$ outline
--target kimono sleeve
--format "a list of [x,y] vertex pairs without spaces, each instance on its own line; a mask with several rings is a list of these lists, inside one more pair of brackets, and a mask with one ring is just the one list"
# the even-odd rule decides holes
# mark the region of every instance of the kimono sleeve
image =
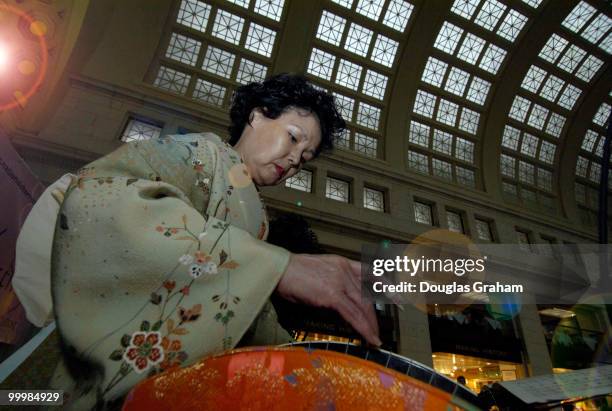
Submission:
[[[288,264],[289,252],[255,238],[250,232],[227,221],[205,213],[219,188],[213,182],[220,171],[216,146],[204,143],[195,150],[195,158],[186,157],[184,147],[150,142],[129,147],[91,164],[87,172],[67,193],[58,218],[52,256],[52,284],[55,313],[62,338],[77,358],[93,364],[101,371],[92,381],[98,399],[109,399],[123,394],[144,377],[172,367],[191,364],[205,355],[233,347],[245,332],[272,292]],[[77,385],[70,375],[58,375],[54,384],[68,390]],[[204,174],[212,178],[209,192],[192,190]],[[76,391],[72,397],[78,402],[79,395]]]

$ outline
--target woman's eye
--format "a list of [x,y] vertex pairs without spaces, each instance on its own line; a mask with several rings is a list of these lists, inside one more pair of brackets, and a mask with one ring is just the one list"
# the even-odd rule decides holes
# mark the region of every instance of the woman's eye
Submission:
[[297,141],[297,139],[293,134],[289,133],[289,137],[290,136],[292,142],[296,143]]

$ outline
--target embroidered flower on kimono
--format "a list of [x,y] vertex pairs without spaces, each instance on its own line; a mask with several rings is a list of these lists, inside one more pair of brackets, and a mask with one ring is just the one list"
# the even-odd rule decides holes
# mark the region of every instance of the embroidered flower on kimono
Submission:
[[198,264],[202,264],[207,262],[211,260],[212,257],[201,251],[197,251],[194,255],[195,259]]
[[199,278],[202,274],[203,273],[203,269],[202,265],[197,264],[193,264],[189,269],[189,274],[195,279]]
[[193,258],[192,256],[188,254],[185,254],[181,256],[178,261],[182,264],[184,265],[188,265],[192,263],[193,263]]
[[192,165],[194,166],[193,168],[197,171],[202,171],[203,169],[202,161],[198,159],[194,159],[193,161],[192,159]]
[[187,354],[183,351],[181,351],[182,345],[180,340],[171,340],[164,336],[161,344],[163,348],[166,355],[164,360],[160,364],[160,369],[165,370],[178,366],[187,358]]
[[141,373],[145,371],[150,367],[160,363],[164,358],[164,350],[161,344],[162,340],[160,332],[147,332],[137,331],[131,337],[129,346],[127,347],[123,356],[124,360],[133,367],[137,373]]
[[190,289],[190,287],[188,286],[183,286],[185,287],[181,288],[180,292],[184,295],[186,296],[189,295]]
[[163,282],[163,287],[167,289],[168,292],[170,292],[175,288],[176,284],[177,283],[173,280],[167,280]]
[[214,275],[218,273],[218,269],[217,264],[211,261],[208,262],[202,265],[202,269],[204,272],[205,273],[209,275]]

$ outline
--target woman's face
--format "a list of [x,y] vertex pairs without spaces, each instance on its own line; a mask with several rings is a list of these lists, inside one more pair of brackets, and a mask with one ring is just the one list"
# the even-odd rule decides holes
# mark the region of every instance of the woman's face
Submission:
[[259,186],[275,185],[296,174],[304,163],[313,159],[321,140],[321,132],[318,118],[314,114],[300,108],[289,108],[276,119],[267,118],[260,109],[255,109],[251,114],[251,125],[247,124],[238,142],[234,147],[240,154],[254,182]]

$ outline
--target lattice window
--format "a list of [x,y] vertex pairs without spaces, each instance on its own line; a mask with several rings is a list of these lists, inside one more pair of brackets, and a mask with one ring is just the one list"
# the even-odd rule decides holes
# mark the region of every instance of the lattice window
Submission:
[[210,16],[211,6],[198,0],[182,0],[177,19],[178,23],[205,33],[208,22]]
[[549,101],[554,102],[556,99],[559,93],[565,84],[565,82],[559,78],[551,74],[547,79],[539,94],[542,97]]
[[534,104],[529,117],[528,122],[529,125],[539,130],[543,129],[545,122],[549,113],[549,110],[539,105]]
[[539,139],[536,137],[527,133],[523,133],[523,138],[521,144],[521,153],[533,158],[536,156],[537,146],[538,148]]
[[346,96],[338,93],[334,93],[336,105],[342,116],[346,121],[352,121],[355,104],[355,99]]
[[251,0],[226,0],[229,2],[236,5],[244,8],[248,8],[250,1]]
[[533,164],[522,161],[519,161],[519,167],[518,171],[519,181],[529,184],[535,184],[535,167]]
[[248,34],[246,39],[245,48],[263,56],[267,57],[271,56],[274,45],[276,35],[275,31],[254,23],[251,23]]
[[326,197],[334,200],[339,201],[346,203],[350,202],[350,184],[346,181],[330,177],[326,177]]
[[212,31],[212,35],[233,44],[238,45],[240,41],[241,36],[245,21],[245,19],[221,9],[217,11]]
[[457,181],[460,184],[470,187],[475,187],[475,175],[474,171],[463,167],[455,166],[455,170]]
[[501,174],[508,177],[515,178],[516,172],[516,162],[515,158],[501,153],[500,160],[500,166]]
[[609,104],[605,103],[603,103],[599,108],[595,115],[592,122],[602,127],[604,127],[610,116],[612,109],[612,108]]
[[478,77],[474,76],[472,80],[466,96],[468,100],[478,104],[483,105],[488,95],[491,85],[491,83]]
[[506,125],[503,132],[502,141],[502,146],[517,151],[520,137],[520,130],[508,125]]
[[433,57],[429,57],[420,80],[433,85],[439,88],[444,79],[445,74],[448,67],[448,64],[444,62]]
[[324,10],[321,17],[319,25],[317,29],[316,37],[320,39],[336,46],[340,45],[341,40],[346,24],[346,19],[343,18]]
[[172,33],[169,45],[166,51],[166,57],[192,66],[196,64],[198,56],[202,43],[192,38],[175,33]]
[[276,21],[280,21],[282,15],[284,4],[284,0],[256,0],[255,3],[254,11],[259,14],[269,18]]
[[468,109],[464,107],[462,110],[459,126],[460,129],[474,135],[476,134],[479,124],[480,114],[472,110]]
[[226,92],[226,87],[221,86],[202,79],[198,79],[195,87],[193,97],[199,100],[218,106],[222,106],[223,104]]
[[480,0],[455,0],[451,8],[452,12],[469,20],[471,19],[479,4],[480,4]]
[[371,56],[371,60],[375,62],[383,65],[390,68],[393,65],[398,48],[399,43],[396,41],[388,38],[379,34],[376,39]]
[[546,141],[542,141],[542,144],[540,148],[539,156],[539,160],[551,165],[553,164],[556,150],[556,145]]
[[336,58],[333,54],[314,48],[313,48],[309,62],[307,71],[311,74],[318,77],[322,78],[326,80],[330,80],[331,78],[333,67],[335,63]]
[[486,0],[483,5],[478,14],[474,22],[488,30],[493,30],[496,25],[503,14],[506,8],[506,6],[499,2],[495,0]]
[[369,47],[373,36],[373,31],[357,24],[352,23],[348,32],[347,38],[344,47],[345,49],[358,55],[364,57],[368,54]]
[[470,77],[469,73],[456,67],[452,67],[450,71],[444,89],[458,96],[462,96],[464,92]]
[[570,13],[564,20],[562,23],[562,25],[572,31],[577,33],[592,16],[596,13],[596,9],[584,1],[581,1]]
[[546,132],[555,137],[559,137],[566,121],[565,117],[553,112],[547,124]]
[[589,175],[589,179],[594,183],[598,184],[600,183],[601,175],[601,166],[600,164],[595,162],[591,162],[590,170]]
[[450,163],[434,158],[433,157],[432,162],[433,175],[447,180],[452,180],[452,167]]
[[510,109],[509,113],[509,117],[510,117],[520,122],[524,121],[531,104],[530,101],[520,96],[516,96]]
[[235,55],[224,50],[209,46],[205,55],[202,68],[207,71],[225,78],[230,78],[235,60]]
[[391,0],[387,8],[387,10],[383,19],[383,24],[387,26],[400,32],[404,31],[414,7],[413,5],[403,0]]
[[388,77],[374,71],[367,69],[362,90],[363,93],[379,100],[383,100],[386,91],[386,87],[388,82]]
[[457,57],[471,64],[475,64],[479,57],[484,47],[486,42],[481,38],[472,34],[473,33],[467,33],[457,54]]
[[159,138],[162,128],[158,126],[135,119],[130,119],[127,124],[121,137],[121,141],[126,142],[146,140],[154,139]]
[[479,67],[493,74],[497,74],[500,67],[504,60],[507,53],[506,51],[492,44],[489,44],[488,48],[487,48],[479,65]]
[[360,101],[357,112],[357,124],[364,126],[373,130],[378,130],[380,118],[381,110],[378,108],[370,105]]
[[470,163],[474,163],[474,143],[473,142],[457,137],[455,143],[455,157],[460,160]]
[[492,234],[491,226],[489,222],[479,219],[475,219],[476,231],[476,232],[478,239],[491,242],[493,237]]
[[376,211],[385,212],[384,196],[384,192],[370,188],[364,187],[363,197],[364,201],[364,208],[370,209]]
[[527,18],[515,10],[511,9],[505,17],[497,32],[497,34],[513,43],[527,22]]
[[552,192],[552,174],[550,171],[540,168],[538,170],[538,184],[537,184],[540,189],[550,192]]
[[590,54],[584,61],[581,66],[577,69],[575,75],[586,82],[590,82],[591,80],[600,69],[603,65],[604,62]]
[[455,125],[459,107],[458,105],[454,103],[444,99],[440,99],[440,101],[437,112],[436,118],[439,122],[453,126]]
[[418,114],[431,118],[433,116],[434,108],[436,101],[436,96],[430,93],[426,92],[422,90],[418,90],[416,95],[414,108],[413,111]]
[[191,76],[185,73],[163,66],[161,66],[159,70],[156,78],[154,81],[155,86],[168,91],[173,92],[180,94],[185,94],[190,80]]
[[357,13],[361,14],[369,18],[377,21],[381,14],[384,3],[384,0],[359,0],[358,4],[356,9]]
[[266,76],[267,72],[267,67],[263,65],[256,63],[246,59],[241,59],[241,61],[237,75],[236,79],[238,83],[247,84],[253,82],[260,82],[264,80]]
[[504,193],[517,198],[518,194],[516,185],[503,181],[502,184],[502,189]]
[[534,93],[538,93],[537,92],[539,88],[547,74],[546,71],[534,65],[532,65],[526,74],[522,82],[521,87],[525,89]]
[[553,34],[541,50],[538,56],[551,63],[555,63],[556,61],[565,49],[568,44],[568,41],[562,37],[556,34]]
[[460,28],[448,22],[444,22],[444,23],[439,32],[434,44],[434,47],[449,54],[453,55],[456,48],[463,33],[463,29]]
[[449,231],[460,233],[464,233],[463,222],[461,215],[458,213],[450,211],[447,211],[447,223]]
[[349,149],[350,149],[350,137],[348,129],[344,129],[339,135],[337,135],[334,141],[334,147],[338,148]]
[[581,148],[584,150],[592,153],[594,149],[599,138],[599,135],[595,132],[591,130],[587,130],[585,136],[581,145]]
[[451,156],[453,138],[452,134],[439,130],[435,129],[433,136],[433,142],[432,146],[433,150]]
[[414,203],[415,221],[422,224],[433,225],[433,218],[432,209],[431,205],[416,201]]
[[577,46],[572,44],[570,45],[562,56],[557,64],[560,68],[570,73],[572,73],[578,66],[586,54],[586,51]]
[[341,59],[339,65],[338,70],[336,76],[336,84],[343,86],[356,91],[358,88],[363,68],[363,67],[344,59]]
[[308,192],[312,192],[312,178],[313,174],[310,170],[302,169],[293,176],[289,178],[285,182],[285,186],[291,188],[301,191]]
[[543,0],[522,0],[522,2],[534,8],[538,8],[540,4],[541,4]]
[[570,84],[568,84],[562,94],[559,98],[558,104],[563,107],[569,110],[572,110],[576,102],[581,95],[582,91],[576,87]]
[[412,169],[417,172],[425,174],[429,174],[429,165],[428,158],[426,155],[413,151],[408,151],[408,167]]
[[520,231],[517,230],[516,233],[517,237],[517,241],[521,250],[529,252],[532,252],[531,244],[527,233]]
[[581,34],[581,37],[594,44],[598,42],[603,36],[612,26],[612,21],[609,17],[602,13],[601,13],[587,26]]
[[355,137],[354,148],[355,151],[364,155],[370,157],[376,158],[377,154],[377,141],[375,138],[359,133],[355,133]]
[[411,121],[410,124],[409,140],[411,143],[419,145],[425,147],[429,147],[430,133],[430,127],[424,124],[419,123],[415,121]]

